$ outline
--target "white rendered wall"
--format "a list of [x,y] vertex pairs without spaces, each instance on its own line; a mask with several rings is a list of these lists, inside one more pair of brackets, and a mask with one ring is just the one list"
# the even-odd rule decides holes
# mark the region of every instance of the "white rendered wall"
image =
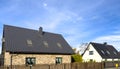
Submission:
[[[91,44],[90,44],[88,48],[84,54],[83,57],[83,61],[86,62],[90,61],[91,58],[93,61],[100,62],[102,61],[102,58],[94,48]],[[89,55],[89,51],[93,51],[93,55]]]

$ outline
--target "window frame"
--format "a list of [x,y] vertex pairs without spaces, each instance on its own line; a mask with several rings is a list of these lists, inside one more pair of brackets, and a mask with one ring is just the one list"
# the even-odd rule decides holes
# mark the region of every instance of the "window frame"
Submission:
[[117,55],[117,52],[113,51],[114,54]]
[[62,48],[61,42],[60,44],[58,41],[57,46],[60,48]]
[[94,53],[94,51],[89,51],[89,55],[93,55]]
[[93,59],[88,60],[91,62],[93,62]]
[[106,51],[107,53],[108,54],[110,55],[111,54],[108,50]]
[[28,39],[27,40],[27,44],[28,46],[32,46],[33,44],[32,40]]
[[62,57],[56,57],[55,62],[57,64],[61,64],[62,62]]
[[[27,57],[25,58],[25,63],[26,65],[35,65],[36,64],[36,57]],[[35,60],[33,61],[33,60]],[[29,60],[29,61],[28,61]],[[29,63],[28,63],[29,62]]]
[[49,46],[47,41],[43,41],[44,46],[48,48]]
[[105,56],[105,53],[102,49],[101,51]]

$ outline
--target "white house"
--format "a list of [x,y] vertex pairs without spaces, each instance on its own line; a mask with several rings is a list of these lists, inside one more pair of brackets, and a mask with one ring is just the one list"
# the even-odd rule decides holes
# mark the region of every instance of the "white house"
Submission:
[[111,45],[107,45],[107,43],[105,43],[103,44],[90,42],[87,47],[83,54],[83,58],[84,62],[93,61],[99,62],[106,61],[118,61],[120,58],[120,56],[117,50]]

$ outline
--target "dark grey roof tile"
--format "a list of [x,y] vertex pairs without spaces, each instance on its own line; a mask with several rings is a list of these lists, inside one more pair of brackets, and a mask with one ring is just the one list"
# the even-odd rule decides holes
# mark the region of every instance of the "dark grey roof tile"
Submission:
[[[90,42],[91,45],[92,43],[92,45],[98,52],[101,56],[101,57],[106,59],[107,57],[107,59],[110,58],[115,58],[113,59],[117,58],[120,58],[120,56],[118,52],[112,45],[108,45],[97,43]],[[104,52],[104,53],[103,54],[103,52]],[[115,53],[116,53],[116,54],[115,55]]]
[[[5,39],[5,47],[6,51],[14,52],[18,52],[31,53],[53,53],[68,54],[72,54],[74,53],[71,47],[70,46],[63,37],[62,35],[58,34],[51,33],[43,31],[42,30],[42,34],[40,33],[38,32],[40,31],[34,30],[23,28],[13,26],[5,25],[4,26],[4,33],[3,35]],[[32,42],[32,46],[29,46],[27,42],[27,40],[31,40]],[[48,44],[48,49],[45,45],[44,42],[45,40]],[[60,43],[62,47],[63,48],[58,47],[57,44],[58,43]]]

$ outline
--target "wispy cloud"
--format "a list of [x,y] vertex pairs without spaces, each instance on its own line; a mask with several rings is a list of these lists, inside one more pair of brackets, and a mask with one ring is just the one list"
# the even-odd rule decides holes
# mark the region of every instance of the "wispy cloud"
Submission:
[[99,42],[104,41],[108,41],[109,43],[109,41],[113,42],[116,41],[120,41],[120,35],[111,35],[107,36],[102,36],[95,39],[94,41],[101,41]]
[[25,21],[22,23],[25,23],[28,27],[33,28],[37,28],[38,26],[42,26],[50,30],[56,30],[54,29],[59,28],[60,25],[65,24],[66,24],[67,27],[67,24],[76,23],[78,21],[83,20],[82,16],[80,16],[76,13],[73,12],[69,10],[62,10],[60,11],[57,9],[48,5],[47,3],[43,3],[44,9],[45,9],[47,14],[44,14],[48,16],[43,18],[38,17],[33,19],[29,21]]
[[[59,0],[34,0],[36,1],[30,0],[12,0],[8,1],[5,1],[5,3],[1,3],[0,6],[0,21],[2,26],[4,22],[6,24],[13,25],[28,28],[34,29],[38,29],[41,25],[43,28],[43,30],[53,32],[62,34],[64,37],[72,47],[78,46],[81,42],[86,42],[92,40],[98,42],[107,42],[116,41],[120,39],[120,35],[119,37],[120,32],[119,28],[120,27],[119,22],[120,22],[119,17],[119,12],[120,5],[118,0],[110,0],[109,2],[104,0],[90,0],[92,1],[87,0],[83,1],[79,0],[64,0],[66,1],[61,0],[57,1]],[[117,25],[118,26],[117,28],[113,28]]]
[[43,6],[46,7],[49,5],[47,3],[43,3]]
[[115,46],[116,49],[120,50],[120,42],[119,44],[120,40],[120,35],[110,35],[106,36],[102,36],[98,37],[92,41],[97,42],[98,42],[102,43],[107,42],[107,43],[112,45]]

